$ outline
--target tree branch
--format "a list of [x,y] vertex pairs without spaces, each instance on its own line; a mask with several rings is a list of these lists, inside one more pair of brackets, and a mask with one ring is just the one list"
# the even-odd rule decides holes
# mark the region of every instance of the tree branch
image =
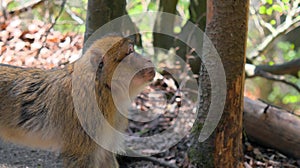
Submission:
[[47,39],[48,39],[48,36],[52,28],[56,25],[57,21],[63,12],[66,2],[66,0],[62,0],[62,3],[60,7],[61,7],[59,12],[58,14],[55,18],[51,25],[47,30],[44,36],[45,36],[45,39],[44,39],[42,47],[39,49],[35,57],[37,58],[39,55],[42,49],[45,47]]
[[8,12],[8,14],[10,17],[21,14],[22,13],[26,12],[37,7],[43,3],[45,1],[43,0],[36,0],[29,2],[20,7],[17,8]]
[[298,73],[300,70],[300,58],[293,60],[292,61],[281,64],[271,65],[273,66],[265,65],[260,65],[256,66],[255,70],[258,71],[263,71],[268,72],[275,75],[283,75],[287,74],[292,75],[299,78],[300,77]]
[[300,94],[300,87],[297,85],[284,79],[284,77],[282,76],[280,77],[272,75],[272,74],[261,69],[257,69],[256,66],[249,64],[247,64],[245,69],[246,71],[246,76],[247,78],[251,78],[259,76],[267,79],[270,80],[278,82],[281,82],[286,84],[292,87],[298,91]]
[[[293,8],[290,12],[286,17],[285,22],[280,25],[275,29],[268,27],[271,32],[271,34],[266,37],[261,41],[263,42],[259,44],[256,49],[249,54],[248,58],[252,59],[257,57],[265,53],[267,50],[276,39],[282,35],[294,29],[298,26],[300,25],[300,17],[297,17],[298,15],[298,0],[293,4]],[[259,22],[262,23],[263,23],[263,21]],[[291,18],[295,17],[294,19]]]

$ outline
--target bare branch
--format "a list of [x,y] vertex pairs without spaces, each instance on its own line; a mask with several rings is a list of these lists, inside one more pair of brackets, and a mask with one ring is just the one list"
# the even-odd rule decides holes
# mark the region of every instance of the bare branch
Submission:
[[300,0],[295,0],[293,3],[291,10],[288,13],[285,19],[285,22],[281,24],[276,28],[272,28],[274,27],[268,23],[264,22],[263,19],[260,19],[260,24],[268,29],[271,33],[271,34],[265,37],[262,41],[263,42],[259,44],[256,49],[249,54],[248,58],[253,59],[265,53],[267,50],[276,39],[282,35],[294,29],[298,26],[300,25],[300,17],[298,17]]
[[67,4],[65,9],[67,13],[68,13],[71,18],[79,24],[82,25],[80,24],[84,24],[84,23],[83,19],[78,16],[72,11],[68,5]]
[[287,74],[292,75],[296,77],[300,77],[298,73],[300,70],[300,58],[293,60],[292,61],[281,64],[271,65],[273,66],[265,65],[260,65],[256,66],[255,70],[257,71],[261,71],[262,70],[266,72],[268,72],[275,75],[285,75]]
[[267,79],[270,80],[278,82],[281,82],[286,84],[292,87],[298,91],[300,94],[300,87],[294,83],[291,82],[284,79],[284,76],[278,76],[272,75],[272,74],[261,69],[260,70],[256,69],[254,65],[249,65],[249,63],[247,67],[246,65],[246,70],[247,76],[245,77],[250,78],[251,78],[259,76]]
[[42,47],[39,49],[35,57],[37,58],[39,55],[42,49],[45,47],[48,36],[51,30],[56,25],[57,21],[63,12],[66,2],[66,0],[62,0],[61,6],[59,7],[61,7],[60,10],[58,14],[55,18],[51,25],[47,30],[44,36],[45,36],[45,39],[44,39]]
[[279,78],[272,75],[268,73],[261,71],[259,75],[260,76],[265,78],[271,80],[279,82],[281,82],[288,85],[292,87],[298,91],[300,94],[300,87],[299,87],[295,84],[284,79]]
[[264,38],[263,42],[259,45],[258,46],[254,51],[249,54],[249,58],[253,59],[265,53],[267,50],[276,39],[282,35],[296,28],[300,23],[300,17],[297,17],[289,23],[286,22],[280,25],[276,30],[277,31],[273,33]]

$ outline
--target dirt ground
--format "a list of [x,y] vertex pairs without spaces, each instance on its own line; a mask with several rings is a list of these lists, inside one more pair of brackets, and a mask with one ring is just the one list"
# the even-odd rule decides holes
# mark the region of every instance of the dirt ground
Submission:
[[13,144],[5,143],[4,142],[0,140],[0,168],[60,168],[62,167],[62,163],[60,159],[57,157],[59,156],[57,153],[45,151],[37,150],[25,147],[17,146]]

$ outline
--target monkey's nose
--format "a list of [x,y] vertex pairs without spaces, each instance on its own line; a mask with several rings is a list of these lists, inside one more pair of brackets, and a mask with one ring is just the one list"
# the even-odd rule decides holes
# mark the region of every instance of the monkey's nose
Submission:
[[155,75],[155,71],[154,67],[151,67],[147,68],[143,70],[144,72],[144,76],[147,82],[148,81],[150,82],[154,79]]

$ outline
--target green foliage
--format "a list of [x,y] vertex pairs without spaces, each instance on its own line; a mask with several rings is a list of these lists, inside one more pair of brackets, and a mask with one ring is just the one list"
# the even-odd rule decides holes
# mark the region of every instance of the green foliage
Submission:
[[273,0],[266,0],[267,3],[271,5],[273,4]]
[[300,50],[296,51],[295,49],[295,45],[289,42],[285,42],[282,41],[278,42],[277,46],[283,53],[283,57],[285,61],[289,61],[293,60],[297,58],[300,58]]
[[[187,20],[190,18],[189,8],[190,2],[189,0],[179,0],[177,6],[178,10],[183,12],[179,13],[181,16],[183,18]],[[185,23],[184,21],[183,25]]]
[[[278,83],[274,83],[274,85],[271,93],[269,95],[267,99],[273,103],[277,104],[281,104],[292,105],[294,108],[296,104],[300,102],[300,96],[299,92],[294,89],[290,88],[292,87],[284,84],[279,85]],[[300,58],[300,50],[295,50],[295,45],[289,42],[281,41],[277,43],[278,50],[279,49],[280,49],[282,53],[282,57],[284,62],[287,62],[295,59]],[[285,79],[299,86],[300,86],[300,79],[297,78],[293,76],[287,75],[286,74]],[[269,65],[273,65],[276,63],[273,61],[269,61],[268,63]]]
[[157,2],[159,1],[156,1],[152,0],[147,2],[149,3],[142,3],[142,1],[138,0],[128,0],[127,3],[127,11],[129,15],[135,14],[147,11],[157,11],[158,9],[158,4]]
[[[255,4],[259,3],[259,6],[252,5],[252,10],[256,12],[251,14],[248,40],[249,44],[248,47],[250,51],[253,49],[257,49],[257,46],[263,41],[265,37],[275,32],[279,33],[277,29],[279,25],[286,21],[287,15],[291,15],[291,11],[295,2],[290,0],[260,0],[253,3]],[[297,48],[293,43],[285,41],[281,41],[278,37],[264,53],[254,60],[254,63],[258,65],[265,64],[272,66],[273,65],[291,61],[300,58],[300,48]],[[267,87],[272,87],[271,93],[266,92],[262,91],[263,95],[268,94],[267,98],[271,103],[279,105],[279,106],[286,105],[285,108],[300,108],[299,101],[300,103],[300,94],[292,87],[282,83],[278,82],[273,82],[272,85]],[[300,88],[300,79],[291,75],[283,75],[284,79],[295,84]],[[291,19],[299,18],[300,16],[293,16]],[[259,80],[259,82],[263,82],[263,80]]]
[[271,20],[273,20],[271,24],[273,23],[273,25],[275,24],[274,21],[274,19],[272,19],[274,14],[274,12],[276,12],[280,14],[282,14],[282,13],[287,11],[288,9],[289,11],[289,7],[288,2],[285,2],[279,3],[277,0],[274,4],[273,0],[268,0],[266,1],[262,1],[262,3],[258,10],[258,11],[260,15],[265,15],[269,16]]
[[259,14],[263,14],[261,15],[266,14],[266,7],[264,6],[260,6],[259,9]]
[[137,2],[137,3],[134,4],[133,7],[128,10],[128,13],[129,15],[138,13],[143,12],[143,8],[142,4]]
[[300,96],[299,95],[295,95],[287,94],[287,95],[283,97],[283,103],[286,104],[295,103],[300,102]]
[[274,4],[273,6],[272,4],[272,8],[274,11],[281,12],[279,13],[283,12],[284,9],[280,6],[276,4]]
[[[54,27],[54,29],[63,32],[76,32],[83,33],[85,29],[84,26],[84,19],[86,15],[86,11],[87,1],[89,0],[77,0],[73,1],[67,1],[62,14],[59,18]],[[38,6],[30,11],[25,13],[27,15],[20,15],[21,19],[26,16],[26,19],[37,19],[52,24],[55,19],[58,15],[60,10],[61,10],[61,1],[48,1],[48,3],[44,3]],[[27,3],[32,2],[31,0],[21,0],[19,1],[11,1],[8,5],[7,10],[10,11],[23,6]],[[73,18],[77,18],[79,19],[77,20]],[[77,21],[79,20],[81,21],[80,23]]]
[[276,20],[272,19],[270,22],[271,25],[275,25],[276,24]]
[[18,1],[13,1],[11,2],[7,5],[7,9],[8,11],[12,10],[21,5]]
[[283,93],[283,88],[277,85],[278,86],[273,87],[273,89],[271,93],[269,94],[268,99],[270,101],[277,104],[287,104],[285,105],[292,104],[296,105],[295,104],[300,102],[300,95],[296,90],[290,89]]

